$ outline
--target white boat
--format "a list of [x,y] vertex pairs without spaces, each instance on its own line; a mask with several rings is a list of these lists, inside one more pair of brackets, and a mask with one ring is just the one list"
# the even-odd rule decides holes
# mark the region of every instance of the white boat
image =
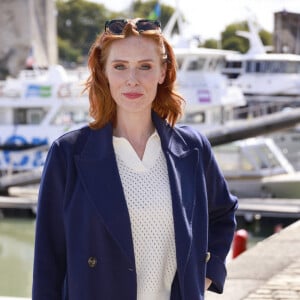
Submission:
[[[81,84],[87,74],[82,71],[72,75],[67,73],[61,66],[52,66],[47,70],[25,70],[21,72],[19,77],[14,79],[10,78],[0,83],[0,166],[0,170],[4,170],[8,169],[19,170],[29,169],[43,165],[45,153],[45,148],[34,148],[40,146],[49,146],[53,141],[57,137],[65,132],[88,122],[88,99],[86,95],[81,96],[81,91],[83,87]],[[33,151],[21,151],[29,148]]]
[[[195,35],[191,33],[186,23],[183,22],[179,9],[176,9],[166,26],[164,27],[163,32],[166,37],[172,44],[176,56],[178,69],[177,78],[178,91],[182,94],[186,101],[184,117],[181,122],[192,124],[200,128],[209,127],[222,124],[236,118],[235,108],[246,106],[246,100],[240,88],[229,85],[226,77],[221,72],[225,65],[227,54],[233,52],[217,49],[199,48],[197,45]],[[176,36],[172,32],[176,24],[178,25],[179,32]]]
[[246,106],[246,102],[245,98],[241,90],[233,86],[229,86],[225,77],[221,74],[221,70],[225,63],[226,52],[220,50],[200,48],[175,48],[175,53],[178,64],[178,90],[183,95],[186,100],[185,112],[182,122],[192,124],[200,128],[210,127],[222,124],[227,123],[237,118],[237,108]]
[[233,54],[228,56],[225,68],[223,69],[223,73],[228,77],[230,84],[240,87],[247,98],[248,102],[271,102],[276,101],[280,103],[291,102],[299,102],[300,98],[300,79],[299,75],[300,69],[300,55],[285,53],[267,53],[266,48],[263,44],[258,34],[259,28],[256,21],[251,16],[248,21],[249,32],[238,31],[237,34],[248,39],[250,47],[247,53],[243,54]]
[[296,171],[300,171],[300,127],[299,125],[292,128],[287,129],[279,132],[275,132],[270,135],[270,138],[272,138],[276,144],[282,151],[285,156],[293,166],[294,167]]
[[297,172],[283,154],[281,150],[274,142],[273,139],[260,137],[262,138],[253,138],[225,145],[214,147],[214,151],[217,160],[227,180],[231,192],[241,198],[295,198],[299,199],[300,195],[300,172]]

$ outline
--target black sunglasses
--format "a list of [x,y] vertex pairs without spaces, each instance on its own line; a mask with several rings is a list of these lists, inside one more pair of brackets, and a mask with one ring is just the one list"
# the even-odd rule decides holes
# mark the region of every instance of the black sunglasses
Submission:
[[[105,32],[108,32],[114,35],[121,35],[126,25],[126,24],[130,22],[130,20],[124,19],[112,19],[114,20],[109,20],[105,22]],[[141,32],[151,30],[160,30],[161,26],[160,22],[156,20],[140,19],[134,23],[138,32],[140,33]]]

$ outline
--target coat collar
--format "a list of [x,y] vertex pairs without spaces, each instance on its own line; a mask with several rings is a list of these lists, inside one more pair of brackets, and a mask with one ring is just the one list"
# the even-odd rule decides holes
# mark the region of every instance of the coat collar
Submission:
[[152,119],[155,126],[157,130],[161,140],[163,150],[166,152],[167,151],[175,156],[180,157],[185,156],[190,150],[190,148],[186,142],[182,137],[176,128],[172,128],[166,121],[162,119],[154,112],[152,112]]
[[[91,130],[89,136],[81,154],[81,158],[92,159],[98,160],[105,159],[110,156],[113,149],[112,139],[113,133],[113,128],[110,123],[101,129],[95,130]],[[162,119],[154,112],[152,112],[152,119],[158,133],[160,137],[163,150],[173,154],[178,157],[184,156],[191,150],[189,146],[180,134],[176,128],[172,128],[166,121]]]

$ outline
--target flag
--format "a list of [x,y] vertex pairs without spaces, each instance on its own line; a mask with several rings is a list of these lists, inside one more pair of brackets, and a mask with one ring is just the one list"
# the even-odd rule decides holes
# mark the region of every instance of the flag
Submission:
[[160,18],[161,12],[161,7],[159,2],[157,2],[153,9],[150,13],[148,17],[148,18],[152,20],[156,20]]

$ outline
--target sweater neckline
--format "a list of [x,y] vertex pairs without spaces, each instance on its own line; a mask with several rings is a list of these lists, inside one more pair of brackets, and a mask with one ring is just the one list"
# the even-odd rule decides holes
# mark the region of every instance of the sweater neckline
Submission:
[[144,154],[141,160],[130,143],[126,138],[122,137],[117,137],[113,136],[113,145],[116,156],[120,159],[125,163],[127,167],[136,171],[146,171],[150,169],[155,163],[161,151],[161,147],[160,138],[156,130],[155,130],[153,134],[148,138],[145,149]]

